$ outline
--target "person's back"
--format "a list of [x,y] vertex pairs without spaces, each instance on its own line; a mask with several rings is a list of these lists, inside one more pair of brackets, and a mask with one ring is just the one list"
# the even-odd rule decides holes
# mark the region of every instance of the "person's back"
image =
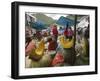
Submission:
[[49,43],[48,49],[49,51],[56,50],[57,46],[57,42],[53,40],[52,39]]
[[67,36],[68,32],[67,27],[64,31],[64,36]]
[[69,28],[67,32],[68,37],[69,36],[73,36],[73,31]]
[[56,26],[54,26],[52,30],[53,35],[58,35],[58,31]]

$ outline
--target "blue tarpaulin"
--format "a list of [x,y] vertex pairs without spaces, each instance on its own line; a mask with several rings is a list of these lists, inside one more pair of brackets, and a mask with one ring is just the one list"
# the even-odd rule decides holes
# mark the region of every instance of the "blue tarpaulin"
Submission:
[[45,23],[41,21],[37,21],[33,23],[32,22],[32,27],[35,29],[39,30],[46,29],[45,24]]
[[75,21],[62,16],[57,20],[57,22],[56,23],[60,25],[65,26],[67,25],[70,26],[74,25]]

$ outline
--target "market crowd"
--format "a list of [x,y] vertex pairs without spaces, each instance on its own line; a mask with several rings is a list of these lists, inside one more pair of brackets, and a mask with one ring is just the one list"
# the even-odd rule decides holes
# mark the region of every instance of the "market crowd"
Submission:
[[[46,67],[63,66],[71,66],[75,65],[88,64],[87,62],[84,62],[84,57],[89,57],[89,27],[80,28],[82,27],[80,27],[76,29],[76,36],[75,35],[74,29],[71,29],[73,28],[67,25],[65,26],[67,27],[59,27],[59,30],[57,26],[58,25],[51,25],[50,27],[46,27],[48,28],[44,30],[35,30],[31,27],[29,26],[25,28],[25,60],[26,58],[25,66],[26,68],[41,67]],[[75,36],[76,37],[76,41],[75,38]],[[86,61],[87,61],[87,59],[85,60]],[[82,61],[81,63],[79,62]]]

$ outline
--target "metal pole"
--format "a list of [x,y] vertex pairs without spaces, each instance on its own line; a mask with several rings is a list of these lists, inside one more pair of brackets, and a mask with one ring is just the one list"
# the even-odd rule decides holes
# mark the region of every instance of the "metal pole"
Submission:
[[74,30],[74,46],[75,48],[76,38],[76,32],[77,20],[77,15],[75,15],[75,19]]

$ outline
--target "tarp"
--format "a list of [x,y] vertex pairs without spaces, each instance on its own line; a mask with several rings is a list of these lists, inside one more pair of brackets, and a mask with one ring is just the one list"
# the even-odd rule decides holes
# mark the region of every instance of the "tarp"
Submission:
[[32,24],[32,28],[39,30],[46,29],[45,24],[45,23],[41,21],[37,21],[33,23]]
[[65,17],[61,16],[57,21],[56,23],[60,25],[65,26],[67,25],[70,26],[74,25],[75,22],[72,20]]

